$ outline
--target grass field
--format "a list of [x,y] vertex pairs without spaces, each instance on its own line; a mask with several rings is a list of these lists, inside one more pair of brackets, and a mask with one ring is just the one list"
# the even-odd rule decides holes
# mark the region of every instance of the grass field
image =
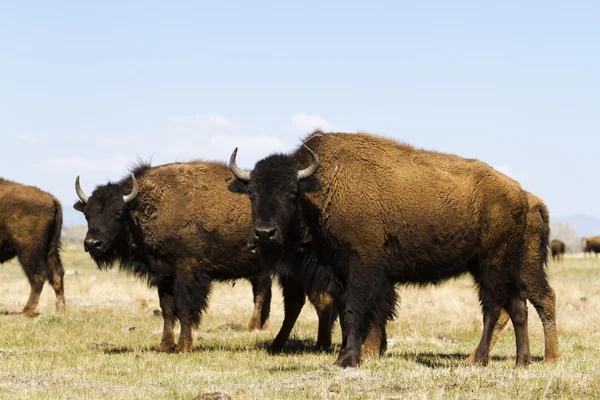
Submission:
[[[505,331],[494,350],[489,367],[465,366],[462,360],[477,346],[482,323],[478,304],[471,280],[467,277],[427,289],[400,288],[401,302],[397,319],[388,326],[389,351],[384,358],[365,360],[358,369],[343,370],[333,366],[336,354],[314,352],[317,322],[314,310],[308,303],[302,312],[285,355],[269,356],[264,348],[275,335],[284,316],[279,288],[275,286],[271,317],[266,331],[246,333],[245,328],[252,311],[251,287],[241,280],[234,286],[217,284],[211,298],[210,307],[195,335],[195,351],[190,354],[158,354],[153,350],[160,340],[163,319],[153,313],[159,308],[157,293],[135,279],[117,271],[99,272],[87,254],[69,247],[63,253],[66,277],[67,314],[55,315],[54,293],[48,284],[44,289],[37,318],[28,318],[17,315],[26,302],[29,286],[17,262],[0,265],[0,398],[60,399],[64,398],[191,399],[203,393],[223,392],[235,399],[305,399],[458,398],[463,399],[536,398],[600,398],[600,261],[574,257],[549,267],[551,283],[557,294],[557,310],[561,357],[556,365],[545,365],[539,362],[544,350],[541,324],[534,309],[530,306],[530,331],[532,351],[537,360],[526,369],[514,368],[514,334],[511,328]],[[341,340],[340,329],[337,323],[333,334],[337,352]]]

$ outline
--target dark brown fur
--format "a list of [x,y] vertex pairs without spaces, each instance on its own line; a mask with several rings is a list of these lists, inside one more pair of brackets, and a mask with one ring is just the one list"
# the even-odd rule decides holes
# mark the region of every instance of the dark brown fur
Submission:
[[65,304],[63,280],[64,272],[59,253],[60,249],[60,239],[62,224],[62,208],[60,202],[53,196],[37,188],[5,180],[0,178],[0,264],[17,256],[31,285],[31,290],[28,302],[22,312],[27,315],[35,314],[41,292],[46,279],[51,283],[56,295],[56,308],[59,312],[64,310]]
[[394,283],[422,285],[441,282],[468,272],[477,282],[484,315],[484,333],[475,355],[475,362],[487,364],[494,327],[503,307],[508,310],[517,334],[517,365],[527,364],[530,360],[527,327],[527,307],[520,286],[520,273],[528,199],[517,183],[499,178],[489,166],[478,161],[440,153],[418,150],[391,140],[367,134],[324,134],[316,131],[304,142],[322,159],[317,175],[305,181],[297,182],[297,172],[310,164],[310,156],[302,147],[292,156],[274,155],[257,162],[248,185],[236,180],[229,189],[236,192],[251,191],[254,227],[269,224],[277,230],[277,243],[258,241],[262,261],[290,265],[300,271],[304,285],[335,294],[339,305],[343,336],[342,349],[336,363],[341,366],[356,366],[360,359],[360,351],[371,326],[376,326],[384,337],[386,321],[393,316],[396,298]]
[[[132,183],[130,178],[97,187],[85,205],[79,201],[74,207],[85,214],[88,224],[86,241],[101,240],[101,249],[87,248],[100,268],[107,268],[118,262],[122,269],[148,280],[149,284],[158,288],[164,323],[163,337],[157,350],[165,352],[186,352],[192,349],[192,327],[199,324],[201,313],[206,309],[212,282],[253,277],[255,310],[249,329],[261,328],[266,320],[271,297],[269,272],[261,269],[256,257],[247,249],[247,235],[251,222],[248,202],[227,191],[224,181],[231,173],[222,163],[200,162],[170,164],[154,167],[143,165],[133,170],[139,185],[139,194],[133,202],[126,205],[122,197],[131,191]],[[288,316],[304,305],[305,295],[290,276],[280,276],[286,308],[286,320],[272,347],[278,352],[288,338],[296,318]],[[174,345],[174,326],[176,318],[182,324],[178,345]],[[329,346],[332,323],[326,320],[330,336],[319,336],[319,344]]]
[[593,237],[583,238],[584,246],[584,255],[587,257],[589,254],[590,258],[593,252],[598,258],[598,253],[600,253],[600,236],[597,236]]
[[[521,280],[525,294],[536,310],[543,325],[545,340],[545,354],[544,361],[548,363],[555,362],[559,355],[559,348],[556,328],[555,293],[549,284],[546,271],[548,246],[550,232],[549,213],[545,204],[539,197],[527,192],[529,211],[527,217],[527,226],[525,232],[525,254],[521,271]],[[490,350],[492,349],[501,332],[509,321],[509,314],[503,309],[495,328]],[[473,356],[468,359],[472,360]]]
[[551,249],[552,259],[555,261],[559,261],[562,259],[564,259],[564,255],[566,251],[566,246],[564,242],[556,239],[551,241]]

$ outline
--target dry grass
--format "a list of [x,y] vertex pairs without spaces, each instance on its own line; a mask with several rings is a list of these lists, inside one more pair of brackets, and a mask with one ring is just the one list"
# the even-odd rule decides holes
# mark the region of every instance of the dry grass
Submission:
[[[62,254],[66,271],[67,314],[54,314],[54,294],[48,285],[44,289],[37,318],[25,318],[15,314],[25,303],[29,288],[19,265],[15,262],[0,266],[0,398],[68,398],[191,399],[201,393],[221,391],[235,398],[251,399],[314,398],[336,399],[425,398],[600,398],[600,261],[571,257],[563,263],[550,265],[551,282],[557,293],[559,337],[562,355],[557,365],[545,365],[537,362],[525,369],[514,369],[514,336],[512,330],[505,332],[495,349],[493,359],[487,368],[465,366],[462,361],[477,345],[482,321],[470,278],[451,281],[437,288],[419,289],[403,288],[398,319],[389,325],[390,350],[385,358],[366,361],[356,370],[342,370],[332,365],[336,355],[313,352],[317,318],[310,306],[306,306],[294,331],[288,354],[270,357],[263,348],[275,335],[283,317],[281,298],[276,288],[269,327],[266,331],[253,333],[225,328],[224,324],[237,324],[245,327],[252,311],[251,288],[241,280],[235,286],[220,284],[215,287],[209,310],[195,336],[195,352],[183,355],[156,354],[152,349],[159,343],[162,323],[152,312],[159,307],[156,293],[134,279],[116,271],[98,272],[85,253],[69,248]],[[530,306],[530,324],[532,351],[538,359],[543,353],[543,336],[539,319]],[[340,329],[336,325],[334,342],[340,344]]]

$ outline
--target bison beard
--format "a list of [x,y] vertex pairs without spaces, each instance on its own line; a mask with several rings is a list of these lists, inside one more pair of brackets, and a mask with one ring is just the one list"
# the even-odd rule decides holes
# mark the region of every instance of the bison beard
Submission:
[[433,284],[470,272],[477,284],[484,317],[483,335],[474,356],[475,363],[487,364],[495,325],[503,308],[508,312],[515,328],[518,366],[530,362],[527,326],[527,308],[520,284],[520,273],[527,208],[526,196],[517,183],[499,178],[489,166],[477,161],[439,153],[423,151],[386,139],[366,134],[324,134],[316,131],[304,143],[322,159],[317,175],[300,179],[300,171],[319,161],[302,147],[291,156],[273,155],[258,162],[250,174],[235,169],[235,157],[231,165],[236,178],[228,187],[232,192],[250,193],[254,228],[276,232],[269,236],[256,234],[259,252],[277,243],[285,250],[281,260],[291,260],[306,287],[315,286],[333,292],[339,307],[343,333],[342,348],[336,364],[344,367],[357,365],[360,359],[360,350],[372,326],[384,340],[385,324],[393,315],[396,299],[394,283]]
[[[247,277],[253,285],[255,309],[248,329],[262,328],[268,317],[271,295],[271,280],[269,271],[262,270],[256,256],[247,249],[247,235],[251,221],[248,205],[226,190],[222,183],[230,173],[224,164],[194,161],[193,163],[177,163],[154,167],[142,165],[134,170],[133,175],[119,182],[98,186],[88,198],[76,182],[76,189],[81,201],[75,204],[74,208],[84,213],[88,223],[85,247],[100,269],[106,269],[118,263],[121,269],[147,280],[150,286],[157,287],[164,321],[163,337],[157,351],[166,352],[186,352],[192,349],[192,327],[199,325],[201,313],[206,309],[212,281],[229,281]],[[281,276],[280,281],[283,289],[286,315],[284,324],[272,347],[273,351],[280,351],[287,340],[306,297],[303,291],[294,280]],[[319,303],[315,305],[320,316],[319,345],[327,348],[331,342],[332,304]],[[176,319],[180,321],[181,332],[175,347],[174,328]],[[137,181],[140,194],[131,197]]]
[[17,256],[31,285],[31,292],[27,303],[22,312],[26,315],[34,315],[44,283],[47,279],[54,289],[56,297],[56,308],[58,312],[64,311],[65,305],[63,279],[64,271],[60,258],[60,240],[62,224],[62,208],[60,202],[53,196],[34,187],[23,185],[0,178],[0,264]]

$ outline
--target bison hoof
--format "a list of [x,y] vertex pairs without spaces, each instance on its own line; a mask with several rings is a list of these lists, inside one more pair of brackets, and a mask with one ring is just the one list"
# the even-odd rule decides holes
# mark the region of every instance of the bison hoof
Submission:
[[191,346],[182,346],[178,345],[174,347],[173,353],[179,354],[180,353],[189,353],[191,350]]
[[486,359],[477,358],[476,354],[474,354],[465,359],[465,363],[469,365],[478,366],[487,366],[488,362],[488,360]]
[[251,319],[248,325],[248,331],[250,331],[250,332],[264,329],[263,326],[261,326],[260,320],[255,319]]
[[22,316],[29,318],[37,317],[40,314],[33,310],[23,310],[21,313]]
[[353,368],[357,367],[360,361],[360,355],[353,352],[342,352],[334,364],[342,368]]
[[161,344],[157,347],[156,351],[162,353],[171,353],[173,352],[175,348],[174,344]]
[[525,367],[531,364],[531,357],[527,355],[528,356],[518,357],[517,358],[516,363],[516,367]]

